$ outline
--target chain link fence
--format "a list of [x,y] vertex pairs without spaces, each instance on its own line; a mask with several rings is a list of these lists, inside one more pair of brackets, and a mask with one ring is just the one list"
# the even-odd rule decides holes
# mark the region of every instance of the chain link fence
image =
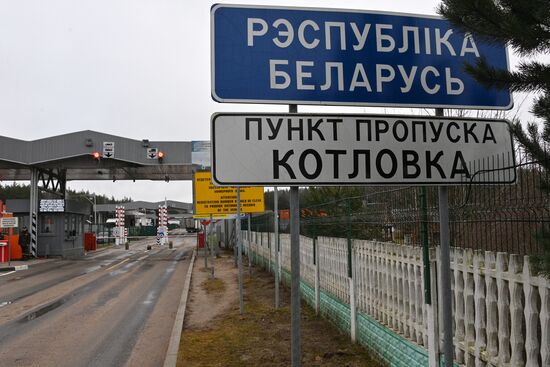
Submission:
[[[548,188],[548,174],[535,162],[520,161],[516,166],[517,178],[513,185],[495,185],[475,184],[474,179],[462,185],[449,187],[451,246],[527,255],[540,253],[542,249],[537,238],[550,225],[550,196]],[[367,186],[353,190],[355,195],[331,200],[331,188],[312,188],[325,199],[318,203],[301,207],[301,234],[312,237],[322,236],[377,240],[421,246],[421,228],[423,213],[427,222],[429,245],[436,246],[439,242],[438,187],[379,187]],[[273,212],[252,217],[251,230],[261,232],[274,232]],[[280,211],[280,232],[289,233],[289,221],[288,208]],[[503,169],[486,170],[480,164],[474,172],[498,176]],[[421,205],[421,195],[426,197],[426,206]],[[244,220],[241,228],[248,228]]]

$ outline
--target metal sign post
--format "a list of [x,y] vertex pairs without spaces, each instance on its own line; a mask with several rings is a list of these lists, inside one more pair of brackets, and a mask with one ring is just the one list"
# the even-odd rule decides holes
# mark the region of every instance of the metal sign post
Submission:
[[215,239],[213,236],[213,230],[214,232],[212,213],[210,216],[210,225],[209,223],[210,232],[208,237],[212,259],[211,262],[212,262],[211,273],[211,278],[215,278],[215,256],[214,245]]
[[280,300],[279,287],[280,278],[279,269],[279,229],[278,206],[278,189],[276,186],[274,189],[274,225],[275,247],[275,269],[274,274],[275,272],[275,308],[278,309],[280,303],[279,298]]
[[241,224],[240,211],[241,213],[240,206],[241,206],[240,199],[240,188],[237,188],[237,211],[236,226],[237,238],[238,266],[239,298],[239,302],[240,312],[241,316],[244,312],[243,293],[243,274],[242,251],[242,243]]
[[294,186],[290,188],[290,241],[291,249],[290,253],[291,261],[291,353],[292,367],[299,367],[301,363],[300,318],[300,248],[300,244],[299,231],[300,225],[299,186]]
[[8,266],[11,266],[11,229],[12,228],[8,229]]
[[247,231],[248,247],[249,245],[248,252],[248,262],[249,272],[249,276],[252,276],[252,263],[251,256],[252,258],[251,247],[251,214],[248,214],[248,222]]
[[19,227],[18,226],[18,218],[16,217],[2,217],[4,218],[0,218],[0,228],[7,228],[8,230],[8,242],[7,246],[8,266],[12,265],[11,264],[11,235],[13,228]]
[[[451,274],[450,257],[449,222],[448,186],[439,186],[439,205],[440,227],[440,281],[439,291],[441,295],[441,305],[440,309],[442,314],[443,342],[443,351],[446,367],[452,367],[454,358],[453,355],[453,349],[452,308]],[[443,116],[443,109],[436,109],[436,116]]]
[[[299,186],[292,186],[290,190],[290,245],[291,249],[290,253],[291,261],[291,355],[292,367],[299,367],[301,363],[300,316],[300,262],[300,217],[299,190]],[[297,113],[297,105],[289,105],[289,113]]]
[[203,224],[204,243],[203,251],[204,255],[204,266],[206,270],[208,267],[208,259],[207,250],[208,246],[207,241],[207,228],[206,224]]

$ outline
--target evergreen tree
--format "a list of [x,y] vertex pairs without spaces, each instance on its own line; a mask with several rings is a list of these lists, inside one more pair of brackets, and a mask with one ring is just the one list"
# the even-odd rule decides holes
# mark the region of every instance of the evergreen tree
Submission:
[[[550,1],[546,0],[443,0],[438,8],[438,12],[461,30],[472,34],[476,39],[495,44],[504,44],[512,48],[514,52],[523,58],[516,71],[500,70],[489,66],[485,59],[481,58],[476,65],[465,64],[466,71],[485,86],[498,89],[508,89],[514,92],[529,92],[537,94],[531,112],[542,121],[542,129],[536,122],[530,122],[524,130],[520,121],[513,121],[512,130],[517,140],[532,160],[537,161],[546,172],[550,172],[550,155],[547,149],[550,139],[550,65],[532,59],[532,57],[548,54],[550,50]],[[542,256],[532,256],[533,264],[538,271],[550,277],[550,238],[538,240],[544,252]],[[550,190],[549,181],[543,183],[542,189]],[[549,231],[545,228],[544,232],[548,238]]]

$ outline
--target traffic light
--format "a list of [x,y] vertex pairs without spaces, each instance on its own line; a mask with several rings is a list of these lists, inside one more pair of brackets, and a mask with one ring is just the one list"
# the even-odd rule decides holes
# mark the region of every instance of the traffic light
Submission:
[[159,163],[162,163],[165,155],[164,152],[159,150],[157,154],[157,158]]
[[101,157],[101,156],[100,152],[96,151],[92,153],[92,156],[94,160],[99,161]]

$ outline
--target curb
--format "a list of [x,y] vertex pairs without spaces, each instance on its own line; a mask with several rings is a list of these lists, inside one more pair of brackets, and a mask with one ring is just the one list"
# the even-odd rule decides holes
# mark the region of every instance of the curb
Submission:
[[185,314],[187,300],[190,288],[190,283],[192,275],[196,254],[196,250],[194,250],[188,270],[177,313],[171,335],[169,344],[163,367],[176,367],[181,336]]
[[22,270],[26,270],[28,269],[28,265],[17,265],[19,266],[14,266],[2,267],[0,268],[0,272],[5,272]]

